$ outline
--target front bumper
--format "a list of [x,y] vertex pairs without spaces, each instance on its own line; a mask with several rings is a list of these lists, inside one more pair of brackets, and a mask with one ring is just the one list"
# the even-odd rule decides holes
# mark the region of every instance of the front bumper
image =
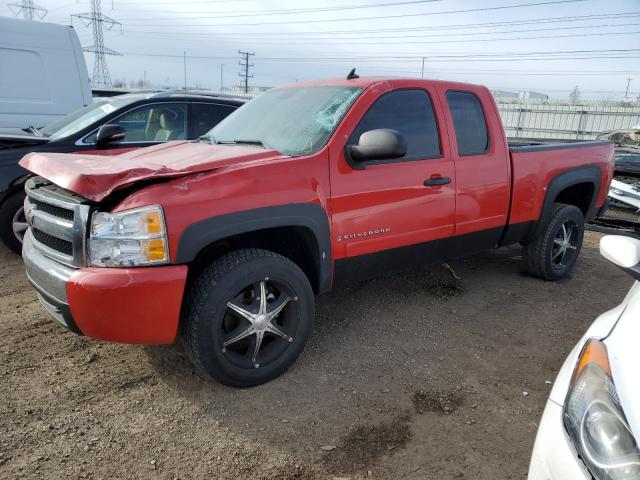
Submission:
[[579,458],[565,430],[563,422],[563,407],[552,401],[548,400],[542,417],[536,438],[528,474],[528,480],[591,480],[592,478]]
[[40,253],[33,245],[33,238],[29,229],[24,236],[22,254],[26,269],[27,278],[36,291],[39,299],[44,307],[56,320],[75,333],[82,334],[72,317],[68,304],[66,286],[75,270],[59,263]]
[[74,332],[98,339],[121,343],[156,344],[173,343],[177,334],[183,295],[187,276],[187,266],[172,266],[129,268],[88,268],[74,269],[52,260],[34,247],[31,232],[27,230],[23,245],[23,255],[28,279],[36,290],[45,309],[61,323]]

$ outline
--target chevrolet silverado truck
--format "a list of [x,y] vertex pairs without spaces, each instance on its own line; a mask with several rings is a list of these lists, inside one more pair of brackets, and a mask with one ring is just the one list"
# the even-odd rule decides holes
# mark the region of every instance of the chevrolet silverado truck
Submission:
[[613,168],[613,146],[610,141],[509,147],[494,100],[487,88],[469,84],[411,79],[350,78],[302,83],[271,89],[237,110],[197,141],[178,141],[109,157],[77,154],[33,153],[22,158],[21,165],[36,175],[26,183],[25,213],[30,226],[24,238],[23,254],[27,275],[46,309],[68,329],[93,338],[123,343],[168,344],[180,339],[198,371],[231,386],[246,387],[269,381],[284,372],[301,353],[312,331],[315,296],[344,284],[482,250],[522,243],[526,270],[545,280],[563,279],[571,273],[582,245],[584,222],[604,207]]

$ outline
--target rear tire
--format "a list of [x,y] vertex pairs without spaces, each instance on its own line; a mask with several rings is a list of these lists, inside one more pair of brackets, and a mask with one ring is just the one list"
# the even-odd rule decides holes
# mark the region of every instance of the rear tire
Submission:
[[22,249],[22,243],[24,234],[27,228],[27,223],[23,213],[25,195],[24,191],[20,190],[7,197],[0,207],[0,238],[7,247],[14,252],[20,254]]
[[541,227],[536,237],[533,241],[525,245],[523,256],[526,270],[532,275],[550,281],[555,281],[563,279],[570,275],[573,269],[582,245],[584,233],[584,217],[580,209],[572,205],[556,203],[552,205],[551,215]]
[[199,372],[229,386],[248,387],[262,384],[280,375],[292,365],[303,350],[312,331],[314,312],[314,294],[305,273],[292,261],[273,252],[255,249],[242,249],[225,254],[203,270],[192,283],[186,297],[182,323],[182,334],[186,351]]

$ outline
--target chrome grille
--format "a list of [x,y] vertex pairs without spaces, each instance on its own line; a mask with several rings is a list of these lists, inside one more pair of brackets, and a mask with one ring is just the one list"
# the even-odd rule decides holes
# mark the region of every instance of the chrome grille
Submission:
[[53,216],[67,220],[73,222],[74,218],[74,214],[73,210],[70,210],[53,205],[41,202],[34,199],[30,199],[31,205],[38,210]]
[[85,251],[87,220],[90,208],[86,199],[54,185],[43,178],[33,177],[27,181],[25,188],[27,196],[25,200],[25,212],[34,240],[34,246],[44,254],[53,259],[69,266],[78,268],[85,265]]
[[34,239],[47,247],[60,252],[66,255],[71,257],[73,254],[73,246],[72,242],[58,238],[54,236],[48,234],[36,228],[32,228],[32,232]]

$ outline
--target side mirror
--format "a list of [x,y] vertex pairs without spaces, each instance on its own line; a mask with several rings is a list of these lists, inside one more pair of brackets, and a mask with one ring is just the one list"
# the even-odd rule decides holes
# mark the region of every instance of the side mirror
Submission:
[[609,235],[603,237],[600,242],[600,252],[602,256],[616,265],[626,270],[634,276],[640,276],[640,265],[640,240],[625,236]]
[[96,138],[96,144],[97,148],[105,148],[112,144],[122,141],[125,138],[126,134],[125,130],[119,125],[107,124],[100,127],[97,133]]
[[390,129],[377,129],[365,132],[360,137],[357,145],[352,145],[348,146],[350,156],[355,161],[360,162],[372,160],[384,160],[404,157],[407,152],[407,143],[405,138],[400,132]]

